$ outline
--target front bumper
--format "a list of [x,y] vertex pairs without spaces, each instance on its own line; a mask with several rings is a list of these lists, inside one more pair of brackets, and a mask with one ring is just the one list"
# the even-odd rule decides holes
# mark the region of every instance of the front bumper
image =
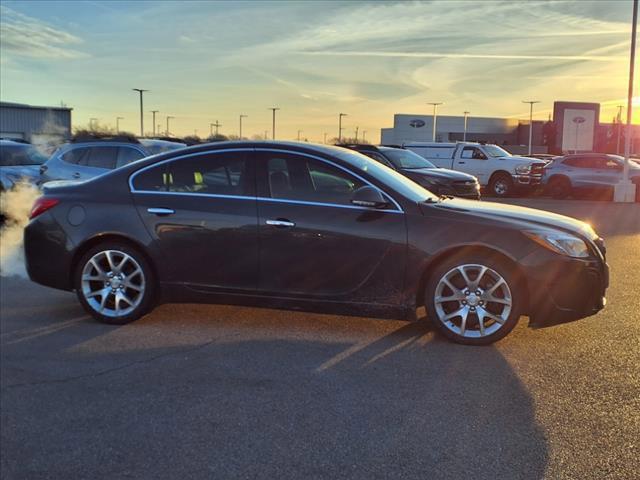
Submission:
[[609,266],[603,258],[582,259],[563,257],[550,253],[544,255],[552,255],[556,257],[554,261],[540,262],[535,259],[527,258],[537,266],[530,268],[528,278],[530,327],[540,328],[578,320],[596,314],[606,306],[606,292],[609,282]]
[[542,174],[516,174],[512,177],[514,177],[516,184],[522,186],[536,186],[541,184],[542,180]]

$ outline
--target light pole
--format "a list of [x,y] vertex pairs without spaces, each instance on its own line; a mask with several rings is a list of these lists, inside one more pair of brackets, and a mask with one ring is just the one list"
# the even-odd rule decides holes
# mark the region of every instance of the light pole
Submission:
[[324,132],[323,134],[324,140],[324,144],[328,143],[327,142],[327,132]]
[[297,141],[300,141],[300,135],[302,131],[303,130],[298,130],[297,133]]
[[532,117],[533,105],[537,103],[540,103],[540,101],[522,101],[522,103],[528,103],[530,106],[529,127],[529,134],[528,151],[528,155],[532,155],[532,134],[533,128]]
[[172,116],[167,116],[166,119],[166,129],[165,134],[167,137],[170,136],[169,123],[170,119],[174,119],[176,117]]
[[363,130],[362,135],[362,142],[365,143],[366,139],[366,135],[367,131],[365,130]]
[[265,130],[264,133],[264,140],[267,140],[268,136],[268,130]]
[[618,108],[617,119],[617,137],[616,150],[616,154],[620,155],[620,145],[622,124],[622,110],[624,107],[624,105],[618,105],[617,108]]
[[242,140],[242,120],[247,117],[247,115],[241,114],[239,116],[239,140]]
[[339,129],[338,142],[340,143],[342,138],[342,136],[341,138],[343,128],[342,127],[342,117],[344,116],[348,116],[348,114],[344,113],[339,113]]
[[359,130],[359,126],[356,126],[355,131],[355,140],[357,144],[358,141],[358,136]]
[[272,111],[272,139],[275,140],[275,127],[276,111],[281,109],[278,107],[271,107],[268,109]]
[[468,116],[470,113],[469,111],[465,111],[463,112],[464,116],[464,123],[463,138],[463,142],[466,142],[467,129],[468,121]]
[[149,90],[142,89],[136,88],[134,88],[131,90],[139,92],[140,106],[140,136],[142,137],[144,136],[143,115],[143,94],[144,92],[148,92]]
[[436,140],[436,135],[437,115],[437,108],[438,106],[444,104],[441,102],[429,102],[426,104],[434,106],[433,107],[433,126],[432,141],[435,142]]
[[123,117],[116,117],[116,133],[119,133],[120,129],[119,128],[119,121],[125,118]]
[[[151,111],[153,118],[153,134],[155,137],[156,133],[156,114],[160,112],[158,110],[154,110],[152,111]],[[158,128],[158,133],[159,135],[160,131]]]
[[159,135],[161,131],[161,124],[157,124],[157,130],[156,130],[158,134]]
[[614,195],[614,201],[619,202],[633,202],[635,199],[637,186],[632,183],[629,178],[630,155],[632,131],[631,127],[632,111],[632,105],[634,85],[634,74],[635,54],[637,30],[638,0],[634,0],[633,7],[632,27],[630,56],[629,79],[627,106],[627,111],[625,141],[625,155],[622,180],[615,186]]

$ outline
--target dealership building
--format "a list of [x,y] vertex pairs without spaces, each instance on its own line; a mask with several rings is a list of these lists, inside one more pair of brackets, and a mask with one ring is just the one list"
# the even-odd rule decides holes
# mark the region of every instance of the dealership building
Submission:
[[[612,153],[624,151],[624,124],[621,129],[618,123],[599,123],[600,104],[594,103],[556,101],[554,105],[553,116],[547,121],[533,121],[532,144],[534,153],[590,152],[605,152]],[[484,117],[468,116],[465,136],[465,116],[452,116],[438,115],[436,122],[436,142],[454,142],[464,140],[490,143],[500,145],[513,153],[527,153],[529,137],[529,122],[510,118]],[[400,145],[410,142],[433,142],[433,115],[395,114],[393,127],[381,129],[381,145]],[[640,153],[640,126],[634,124],[632,134],[632,153]],[[618,142],[618,132],[621,138]]]
[[41,143],[68,139],[71,134],[71,108],[61,106],[56,107],[33,106],[24,104],[8,102],[0,102],[0,138],[18,139],[25,140],[31,143]]

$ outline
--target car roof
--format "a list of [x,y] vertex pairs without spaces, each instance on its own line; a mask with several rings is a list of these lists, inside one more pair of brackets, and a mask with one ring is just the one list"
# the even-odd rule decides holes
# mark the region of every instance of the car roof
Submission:
[[28,143],[21,141],[16,141],[9,139],[0,139],[0,146],[12,146],[16,147],[17,146],[27,148],[33,146],[29,143]]

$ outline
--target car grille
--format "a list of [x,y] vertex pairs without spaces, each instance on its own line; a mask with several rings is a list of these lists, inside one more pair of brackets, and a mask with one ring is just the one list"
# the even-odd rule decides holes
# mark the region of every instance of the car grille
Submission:
[[465,195],[476,195],[478,192],[475,181],[455,181],[452,183],[452,187],[456,194]]
[[534,175],[542,175],[544,168],[545,165],[543,164],[533,164],[531,167],[531,174]]

